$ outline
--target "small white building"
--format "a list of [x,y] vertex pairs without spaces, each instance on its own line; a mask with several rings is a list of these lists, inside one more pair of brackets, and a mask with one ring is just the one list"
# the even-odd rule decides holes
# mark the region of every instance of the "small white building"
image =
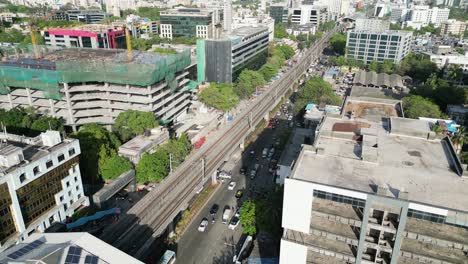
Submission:
[[35,232],[43,232],[55,222],[63,222],[67,217],[72,215],[78,208],[89,205],[89,200],[84,194],[83,186],[80,172],[78,155],[81,153],[78,139],[61,139],[59,131],[48,131],[35,138],[31,138],[9,134],[1,134],[0,138],[2,142],[0,146],[0,198],[0,222],[2,226],[0,234],[0,251],[14,244],[27,238]]
[[461,67],[463,69],[464,73],[468,73],[468,54],[463,55],[461,54],[456,53],[453,53],[449,54],[430,54],[430,60],[433,62],[440,68],[446,67],[450,65],[457,65]]

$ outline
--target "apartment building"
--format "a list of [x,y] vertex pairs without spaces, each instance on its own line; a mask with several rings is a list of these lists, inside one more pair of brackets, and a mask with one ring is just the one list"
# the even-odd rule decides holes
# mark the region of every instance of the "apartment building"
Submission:
[[86,10],[70,10],[66,11],[68,21],[75,21],[82,22],[88,24],[97,24],[107,17],[107,14],[103,11],[99,9],[90,9]]
[[440,34],[443,35],[452,35],[459,36],[464,34],[464,33],[468,28],[468,22],[464,21],[459,21],[454,19],[450,19],[446,21],[441,23],[441,29]]
[[232,21],[232,31],[236,32],[237,27],[238,28],[249,27],[266,27],[268,28],[269,36],[269,41],[273,41],[274,39],[274,33],[275,21],[269,16],[265,14],[261,14],[256,16],[251,15],[239,16],[235,16]]
[[4,59],[0,65],[0,77],[1,83],[0,108],[9,109],[17,106],[28,107],[33,107],[52,116],[64,118],[66,124],[75,129],[80,125],[91,123],[112,124],[119,113],[128,110],[135,110],[151,112],[161,121],[168,122],[182,117],[187,111],[191,99],[191,95],[187,87],[189,81],[188,76],[192,66],[190,50],[186,50],[173,54],[161,54],[154,52],[149,53],[133,51],[130,55],[127,50],[113,49],[53,49],[49,47],[40,47],[42,54],[40,59],[32,59],[30,53],[27,58],[18,58],[13,55]]
[[56,47],[77,48],[89,48],[122,49],[126,49],[126,42],[125,31],[122,29],[116,30],[106,25],[90,24],[72,27],[74,28],[58,29],[49,29],[44,32],[45,45]]
[[432,125],[429,121],[402,118],[401,101],[388,99],[365,97],[347,97],[341,117],[326,117],[317,130],[314,145],[303,147],[289,178],[285,179],[282,226],[284,228],[280,251],[280,264],[293,263],[297,264],[314,263],[466,263],[468,248],[468,195],[466,191],[468,184],[466,171],[461,164],[449,139],[431,132]]
[[348,15],[349,13],[350,1],[348,0],[319,0],[314,2],[315,5],[323,6],[327,6],[328,10],[329,11],[331,16],[335,19],[340,16],[343,15]]
[[447,8],[431,7],[424,5],[416,5],[411,7],[406,11],[407,15],[399,21],[404,22],[404,26],[412,27],[418,29],[422,27],[429,26],[427,25],[432,24],[438,27],[442,23],[447,21],[449,17],[450,9]]
[[367,18],[357,18],[355,22],[355,30],[370,30],[379,32],[380,31],[384,31],[389,30],[390,24],[391,23],[387,20],[378,19],[374,18],[375,19]]
[[401,60],[409,54],[412,37],[412,32],[406,31],[396,31],[392,30],[382,31],[356,30],[352,30],[347,32],[347,42],[346,46],[347,48],[346,57],[351,58],[369,63],[373,61],[383,62],[385,60],[390,60],[397,64],[401,62]]
[[[197,62],[197,66],[204,68],[206,81],[210,82],[229,83],[234,82],[243,69],[247,68],[254,69],[260,68],[266,61],[268,54],[269,35],[268,28],[264,27],[241,27],[234,30],[235,34],[227,36],[221,39],[205,40],[202,48],[204,55],[204,59]],[[199,49],[197,43],[197,54]]]
[[0,199],[0,248],[0,252],[12,245],[29,237],[35,232],[42,232],[55,222],[61,222],[74,213],[79,207],[89,205],[89,199],[84,195],[78,160],[80,149],[79,141],[75,139],[61,139],[59,131],[48,131],[36,137],[32,138],[4,133],[0,135],[1,142],[0,149]]
[[275,22],[275,24],[281,23],[285,24],[288,23],[289,14],[288,12],[288,8],[286,5],[282,4],[279,4],[275,5],[271,5],[270,8],[269,14],[271,18],[273,18]]
[[194,38],[194,37],[207,39],[208,38],[215,38],[219,36],[222,31],[222,9],[210,9],[188,8],[176,8],[173,9],[162,11],[160,15],[160,37],[171,39],[177,37],[183,37]]
[[49,233],[33,234],[27,239],[1,253],[0,254],[0,262],[7,264],[14,263],[18,264],[35,263],[50,263],[59,264],[80,263],[87,264],[110,263],[143,264],[144,263],[86,232],[68,232],[66,233]]
[[302,25],[311,23],[319,27],[320,25],[329,21],[329,14],[328,7],[324,6],[306,5],[301,5],[300,7],[291,9],[290,12],[291,19],[291,23],[296,24]]
[[456,52],[452,52],[454,53],[440,54],[429,53],[430,59],[430,60],[436,64],[439,68],[449,67],[450,65],[454,65],[458,66],[462,69],[465,74],[468,74],[468,54],[463,55]]

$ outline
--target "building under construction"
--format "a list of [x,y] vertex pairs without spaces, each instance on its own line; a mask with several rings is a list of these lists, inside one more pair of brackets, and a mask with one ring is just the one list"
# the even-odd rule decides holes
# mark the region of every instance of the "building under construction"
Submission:
[[37,47],[33,53],[31,48],[2,50],[2,59],[0,63],[0,108],[9,109],[19,106],[24,107],[35,107],[38,111],[57,117],[63,118],[69,126],[75,127],[88,123],[95,122],[103,124],[112,124],[119,113],[128,110],[152,111],[160,121],[167,122],[178,118],[186,112],[190,103],[190,88],[188,76],[191,62],[189,49],[175,54],[161,54],[150,52],[129,52],[125,50],[111,49],[84,49]]

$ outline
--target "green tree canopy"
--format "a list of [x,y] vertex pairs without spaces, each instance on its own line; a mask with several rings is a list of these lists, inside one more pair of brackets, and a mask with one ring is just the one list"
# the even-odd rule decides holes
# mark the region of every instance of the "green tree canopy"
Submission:
[[454,19],[462,21],[467,21],[468,19],[468,12],[463,8],[456,7],[452,7],[451,9],[450,7],[449,19]]
[[25,36],[26,35],[23,35],[21,31],[18,30],[13,28],[6,31],[1,31],[0,34],[0,42],[11,43],[20,43],[24,40]]
[[438,71],[437,65],[431,61],[426,55],[422,54],[417,54],[411,53],[400,63],[400,67],[397,69],[397,73],[403,76],[407,75],[411,77],[416,81],[422,82],[428,79],[431,74],[439,72]]
[[235,92],[232,85],[228,84],[221,84],[211,83],[208,87],[202,90],[199,95],[199,99],[204,103],[209,106],[225,112],[228,111],[234,107],[239,103],[239,98]]
[[140,16],[145,18],[146,17],[154,21],[156,21],[160,19],[160,9],[156,7],[139,7],[137,11],[137,14]]
[[42,115],[32,122],[31,127],[32,130],[41,131],[52,130],[63,131],[64,127],[63,128],[64,121],[63,119],[59,119],[54,117],[43,115]]
[[368,65],[368,69],[371,71],[380,72],[380,65],[377,61],[373,61]]
[[346,50],[346,39],[347,39],[345,35],[341,33],[335,33],[330,39],[330,46],[332,47],[333,51],[341,55],[344,55]]
[[438,105],[427,99],[423,97],[415,95],[412,95],[407,97],[403,98],[403,106],[405,117],[410,118],[416,119],[420,117],[441,118],[442,114]]
[[277,38],[287,38],[288,35],[284,26],[282,23],[279,23],[275,25],[274,30],[274,37]]
[[333,105],[341,105],[341,98],[335,94],[330,84],[325,81],[320,77],[316,76],[309,79],[299,91],[297,94],[296,101],[294,105],[294,109],[296,113],[300,113],[304,108],[306,104],[311,103],[319,104],[322,103]]
[[78,132],[70,136],[79,139],[82,154],[80,160],[80,167],[84,182],[89,183],[96,183],[100,181],[100,172],[102,171],[102,167],[106,160],[115,155],[121,143],[117,137],[103,127],[94,123],[83,125]]
[[132,110],[126,110],[128,111],[122,112],[118,115],[112,128],[112,129],[119,137],[123,142],[125,142],[137,135],[143,134],[145,130],[149,130],[153,128],[158,127],[158,122],[152,112],[147,112]]
[[287,60],[291,58],[295,55],[295,52],[293,48],[288,45],[278,45],[277,48],[278,49],[283,53],[285,59]]
[[257,87],[263,86],[266,83],[264,79],[262,74],[257,71],[247,69],[242,71],[237,80],[237,82],[235,86],[235,93],[242,99],[250,97],[253,93]]
[[278,71],[278,68],[273,65],[269,63],[266,63],[261,67],[259,71],[263,76],[266,81],[268,81],[274,76],[275,76]]
[[169,171],[169,157],[167,152],[162,149],[158,148],[153,154],[145,153],[136,166],[136,177],[137,181],[141,183],[150,182],[159,182],[167,176]]
[[119,176],[123,173],[133,168],[133,166],[131,162],[127,159],[118,155],[113,155],[108,159],[104,161],[101,167],[101,174],[103,179],[106,180],[117,178]]
[[50,129],[54,130],[63,131],[64,120],[45,115],[42,115],[36,112],[35,108],[25,108],[17,107],[9,110],[0,109],[0,123],[6,126],[7,132],[16,134],[20,134],[28,136],[36,136],[43,132]]
[[248,200],[243,203],[240,210],[240,217],[239,217],[242,228],[244,233],[249,235],[251,236],[255,236],[257,232],[256,225],[256,216],[257,218],[256,211],[256,204],[254,200]]

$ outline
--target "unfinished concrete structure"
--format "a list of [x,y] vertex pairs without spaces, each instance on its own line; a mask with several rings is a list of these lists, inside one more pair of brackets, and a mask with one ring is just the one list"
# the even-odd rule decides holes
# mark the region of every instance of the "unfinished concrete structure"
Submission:
[[169,55],[165,55],[154,53],[133,52],[132,57],[128,58],[127,50],[79,49],[66,49],[46,47],[39,47],[35,58],[31,53],[22,53],[18,50],[10,50],[4,51],[4,57],[0,64],[0,108],[9,109],[17,106],[26,107],[31,106],[44,113],[65,119],[67,125],[74,127],[88,123],[95,122],[103,124],[112,124],[119,113],[128,110],[136,110],[153,112],[157,118],[163,121],[168,121],[176,119],[187,111],[190,101],[191,95],[188,91],[188,68],[191,64],[189,50]]
[[285,181],[282,225],[284,229],[280,254],[280,263],[431,263],[468,263],[468,180],[449,139],[443,138],[431,131],[430,124],[426,121],[402,118],[400,101],[387,99],[361,98],[348,98],[341,117],[326,117],[320,126],[313,146],[304,146],[291,174]]

